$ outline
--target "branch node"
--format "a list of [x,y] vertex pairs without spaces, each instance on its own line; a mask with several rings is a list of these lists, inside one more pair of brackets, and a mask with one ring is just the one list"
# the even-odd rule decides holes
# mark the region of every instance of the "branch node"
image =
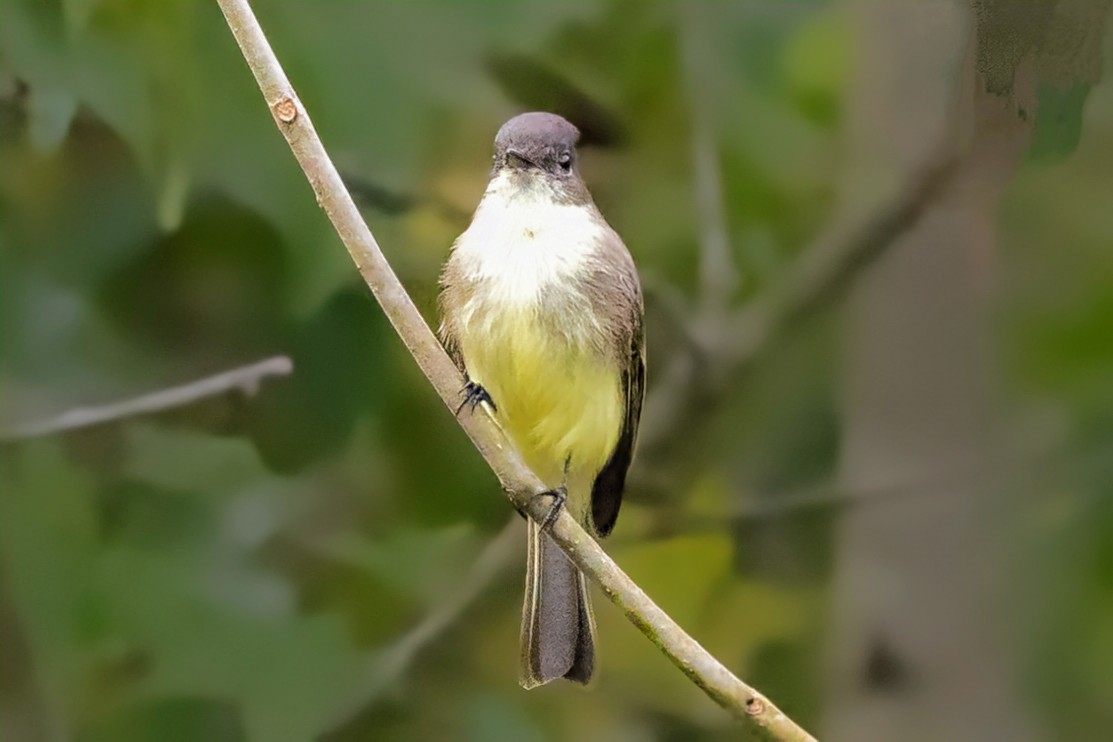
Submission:
[[293,97],[288,94],[285,94],[271,106],[273,114],[278,121],[285,124],[290,124],[297,118],[298,112],[298,107],[296,102]]

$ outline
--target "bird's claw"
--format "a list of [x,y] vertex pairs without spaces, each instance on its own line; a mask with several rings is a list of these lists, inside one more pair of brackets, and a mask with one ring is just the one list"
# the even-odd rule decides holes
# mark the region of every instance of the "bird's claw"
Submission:
[[484,387],[479,384],[469,380],[465,384],[462,390],[463,400],[454,413],[458,416],[466,405],[472,413],[479,404],[486,402],[495,411],[497,411],[497,407],[489,394]]
[[553,502],[548,512],[540,524],[541,531],[549,531],[557,519],[567,500],[567,488],[563,483],[560,487],[535,494],[531,497],[531,501],[538,498],[547,497],[551,498]]

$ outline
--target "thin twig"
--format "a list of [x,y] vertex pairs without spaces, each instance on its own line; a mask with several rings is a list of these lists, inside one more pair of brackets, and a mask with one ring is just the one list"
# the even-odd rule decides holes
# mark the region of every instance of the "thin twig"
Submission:
[[[456,409],[464,379],[435,338],[390,267],[345,188],[246,0],[217,0],[276,121],[308,179],[318,199],[386,315],[447,407]],[[584,573],[596,581],[608,597],[626,613],[627,617],[712,699],[738,716],[768,730],[778,740],[809,740],[814,739],[756,690],[741,681],[686,633],[635,584],[564,509],[551,526],[552,537]],[[541,524],[549,514],[551,498],[537,497],[548,489],[524,464],[489,414],[466,414],[457,418],[517,507]]]
[[156,413],[192,404],[202,399],[238,390],[247,395],[254,395],[265,378],[289,375],[293,369],[292,361],[287,356],[275,356],[252,364],[236,368],[181,385],[105,405],[75,408],[50,418],[15,425],[0,432],[0,441],[9,442],[44,436],[93,426],[126,418]]
[[873,211],[867,220],[849,229],[826,231],[816,243],[804,250],[790,272],[771,290],[739,312],[733,319],[724,338],[728,343],[724,348],[727,362],[735,368],[747,365],[779,331],[813,312],[816,307],[826,305],[850,284],[851,280],[917,223],[926,209],[953,180],[960,167],[961,158],[955,148],[953,134],[947,130],[941,146],[888,203]]
[[[731,528],[828,510],[832,512],[863,506],[889,506],[926,496],[939,497],[941,488],[945,491],[957,491],[958,486],[974,481],[982,482],[989,477],[990,462],[978,460],[950,471],[933,471],[928,475],[848,489],[835,483],[825,482],[778,494],[764,494],[719,513],[686,513],[682,517],[658,521],[638,534],[627,534],[630,543],[638,543],[679,534],[718,532]],[[1023,463],[1011,462],[1012,472],[1038,470],[1048,464],[1048,456],[1035,451]],[[625,537],[614,540],[616,544],[628,543]]]
[[421,620],[387,647],[375,653],[361,677],[355,681],[333,715],[332,729],[340,729],[353,718],[364,712],[400,681],[418,653],[433,641],[458,619],[465,611],[517,557],[523,557],[525,552],[524,532],[519,515],[514,515],[502,530],[488,542],[467,573],[451,591],[437,600],[432,610]]
[[954,134],[947,130],[938,149],[892,199],[874,211],[861,223],[824,232],[813,244],[806,248],[783,279],[711,330],[715,342],[703,342],[700,354],[692,359],[675,358],[672,375],[654,389],[647,403],[639,444],[644,458],[654,459],[676,429],[690,431],[693,419],[705,414],[730,379],[735,379],[751,365],[783,331],[840,296],[858,275],[917,223],[927,207],[952,183],[963,162],[954,145]]
[[682,3],[679,9],[681,26],[680,47],[691,115],[692,145],[697,212],[700,228],[699,277],[701,312],[714,319],[726,313],[738,286],[738,273],[732,257],[722,189],[722,177],[717,151],[711,92],[708,88],[709,69],[707,35],[701,25],[704,21],[701,3]]

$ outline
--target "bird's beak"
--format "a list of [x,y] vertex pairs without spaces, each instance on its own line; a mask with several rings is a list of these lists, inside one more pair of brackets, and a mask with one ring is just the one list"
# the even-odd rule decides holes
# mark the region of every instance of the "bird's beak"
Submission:
[[536,167],[535,163],[518,150],[512,149],[507,149],[507,165],[516,169],[524,169],[530,167]]

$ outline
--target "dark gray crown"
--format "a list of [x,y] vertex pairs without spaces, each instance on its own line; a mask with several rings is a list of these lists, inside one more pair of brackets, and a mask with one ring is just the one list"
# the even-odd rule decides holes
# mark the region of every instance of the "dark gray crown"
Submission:
[[573,150],[579,138],[579,130],[564,118],[555,114],[544,112],[532,112],[519,115],[506,122],[500,129],[495,139],[496,152],[504,152],[511,149],[527,154],[540,154],[547,151]]

